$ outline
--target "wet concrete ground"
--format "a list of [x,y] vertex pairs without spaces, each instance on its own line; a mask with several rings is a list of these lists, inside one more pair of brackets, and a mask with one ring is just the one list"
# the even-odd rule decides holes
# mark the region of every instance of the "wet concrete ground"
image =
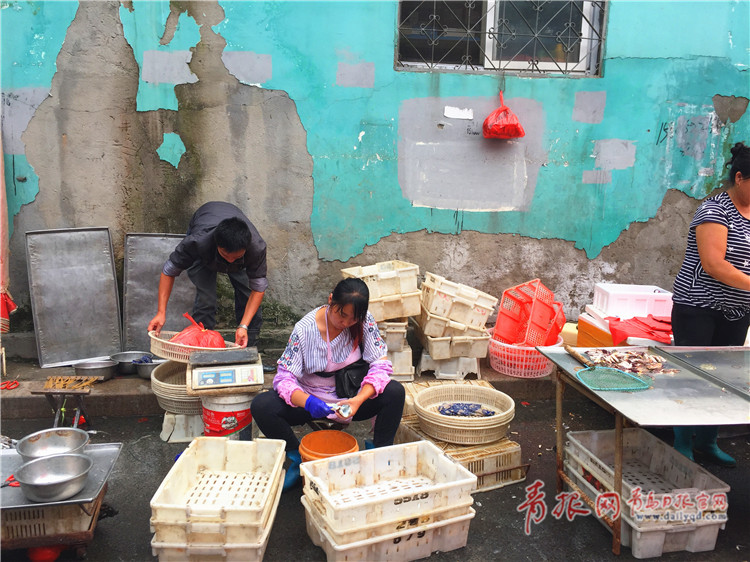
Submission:
[[[433,554],[430,558],[439,561],[486,562],[492,560],[513,560],[593,561],[633,559],[630,549],[624,547],[619,557],[612,555],[610,533],[591,516],[557,520],[549,513],[555,506],[554,401],[538,400],[525,405],[517,401],[516,416],[511,425],[512,438],[521,444],[524,461],[532,464],[526,482],[474,495],[476,516],[471,523],[467,547],[455,551]],[[135,561],[155,560],[151,554],[149,523],[151,498],[172,465],[175,457],[187,445],[164,443],[159,436],[164,416],[97,418],[92,420],[96,432],[91,442],[122,442],[123,448],[109,481],[109,490],[103,502],[118,514],[100,520],[87,550],[87,559],[92,562]],[[736,458],[739,466],[734,469],[706,466],[710,471],[732,487],[729,497],[729,519],[725,530],[720,531],[715,550],[701,553],[678,552],[661,556],[665,560],[712,561],[747,560],[750,555],[750,449],[750,437],[745,434],[720,439],[721,446]],[[304,509],[300,502],[302,491],[301,487],[283,494],[271,532],[265,558],[269,561],[321,561],[326,559],[324,551],[313,544],[306,533]],[[569,430],[606,429],[613,427],[612,417],[588,401],[566,400],[564,415]],[[547,514],[539,524],[532,524],[530,537],[524,533],[524,514],[516,510],[525,499],[525,487],[537,480],[543,481]],[[52,424],[50,419],[3,419],[1,433],[16,439]],[[28,559],[24,550],[2,551],[2,560],[10,562]],[[364,422],[353,425],[352,430],[362,445],[370,426]],[[671,444],[671,431],[665,428],[653,432]],[[75,560],[75,552],[68,549],[59,560]]]

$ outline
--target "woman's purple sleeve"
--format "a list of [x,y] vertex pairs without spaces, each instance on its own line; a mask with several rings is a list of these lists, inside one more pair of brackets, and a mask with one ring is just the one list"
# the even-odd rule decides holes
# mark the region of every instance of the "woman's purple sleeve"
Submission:
[[380,395],[391,380],[391,376],[393,369],[391,361],[386,359],[374,361],[370,364],[368,373],[364,378],[362,384],[371,384],[375,390],[375,396]]
[[286,403],[291,406],[296,406],[291,401],[292,394],[297,390],[302,390],[295,375],[278,365],[276,374],[273,381],[273,388]]

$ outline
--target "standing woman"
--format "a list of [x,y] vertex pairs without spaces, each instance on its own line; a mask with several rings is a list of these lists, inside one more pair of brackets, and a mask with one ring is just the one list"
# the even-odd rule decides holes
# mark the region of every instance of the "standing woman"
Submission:
[[[684,261],[675,281],[673,293],[672,326],[675,346],[740,346],[744,344],[750,324],[750,147],[738,142],[731,150],[729,189],[704,201],[698,209],[691,223]],[[692,460],[694,451],[723,466],[735,466],[737,461],[717,447],[718,426],[697,426],[693,427],[674,427],[675,449]]]
[[[387,358],[387,347],[380,335],[374,317],[368,312],[369,292],[366,284],[359,278],[348,278],[339,282],[328,298],[328,304],[314,309],[303,317],[295,326],[283,354],[277,363],[277,374],[274,379],[274,390],[258,394],[251,404],[252,416],[261,432],[268,438],[282,439],[286,441],[286,449],[290,464],[285,475],[284,490],[294,486],[300,479],[300,465],[299,442],[291,426],[302,425],[314,419],[326,418],[343,423],[365,420],[376,416],[373,443],[375,447],[392,445],[403,411],[405,394],[403,386],[399,382],[391,380],[392,364]],[[370,364],[364,366],[366,373],[355,396],[351,398],[337,396],[334,372],[361,359]],[[350,405],[351,413],[347,418],[341,417],[329,406],[336,403]]]

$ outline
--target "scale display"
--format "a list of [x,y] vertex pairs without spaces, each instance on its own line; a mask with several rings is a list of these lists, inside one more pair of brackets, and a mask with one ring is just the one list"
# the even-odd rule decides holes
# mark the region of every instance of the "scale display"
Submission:
[[263,367],[260,361],[258,363],[239,365],[203,366],[200,367],[192,366],[190,378],[192,388],[195,390],[201,390],[215,388],[240,387],[258,385],[262,385],[264,381]]

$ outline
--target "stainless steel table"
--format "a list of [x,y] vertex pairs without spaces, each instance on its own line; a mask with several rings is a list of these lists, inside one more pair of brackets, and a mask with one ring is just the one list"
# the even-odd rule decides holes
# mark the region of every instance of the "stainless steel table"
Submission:
[[[565,483],[578,492],[590,507],[594,508],[595,498],[589,498],[564,472],[563,463],[564,439],[562,421],[564,387],[570,386],[615,416],[615,429],[614,490],[620,497],[622,492],[622,475],[623,447],[622,430],[625,423],[641,426],[660,426],[737,425],[750,423],[750,396],[741,390],[750,388],[745,383],[745,374],[750,377],[750,349],[744,347],[685,348],[650,348],[640,347],[606,348],[627,351],[649,351],[667,358],[666,368],[678,370],[673,374],[655,374],[650,389],[638,392],[593,391],[578,380],[574,373],[584,367],[561,347],[536,347],[540,352],[557,366],[556,403],[557,486],[560,493]],[[613,553],[619,554],[621,543],[621,525],[619,516],[615,519],[603,517],[613,532]],[[583,355],[592,348],[574,348]],[[710,350],[714,355],[706,355]]]

